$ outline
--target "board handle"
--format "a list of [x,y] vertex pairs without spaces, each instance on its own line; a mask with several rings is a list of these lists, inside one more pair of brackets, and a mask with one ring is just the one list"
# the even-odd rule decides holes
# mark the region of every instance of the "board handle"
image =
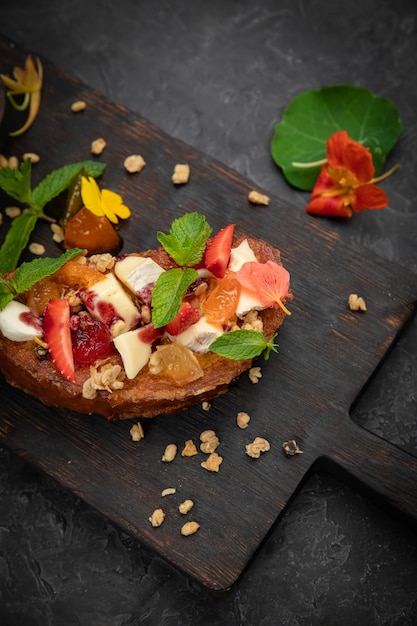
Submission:
[[352,421],[349,416],[343,420],[345,426],[341,429],[339,421],[337,444],[320,458],[318,465],[324,470],[337,475],[348,484],[362,492],[391,513],[414,526],[417,522],[417,457],[405,451]]

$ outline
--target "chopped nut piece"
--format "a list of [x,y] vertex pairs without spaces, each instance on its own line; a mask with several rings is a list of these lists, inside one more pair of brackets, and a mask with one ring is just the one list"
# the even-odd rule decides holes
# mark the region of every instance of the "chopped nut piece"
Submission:
[[28,159],[34,164],[39,162],[40,160],[40,158],[38,154],[30,152],[26,152],[28,153],[24,153],[22,159],[24,160]]
[[[93,255],[86,260],[89,266],[94,268],[103,273],[113,268],[115,264],[115,257],[109,253],[102,253]],[[79,257],[79,259],[83,259],[86,257]]]
[[141,155],[134,154],[127,157],[124,162],[124,166],[127,172],[132,173],[137,173],[141,171],[145,167],[146,163]]
[[144,439],[144,432],[142,424],[138,422],[131,427],[130,432],[131,437],[133,441],[140,441],[143,437]]
[[80,100],[72,103],[71,107],[71,111],[75,113],[77,113],[85,110],[87,106],[86,102]]
[[188,182],[190,174],[190,168],[188,164],[176,164],[171,179],[174,184],[184,184]]
[[190,499],[186,499],[186,500],[179,504],[179,511],[180,513],[185,515],[186,514],[193,508],[194,504],[194,502]]
[[350,294],[348,299],[348,303],[350,310],[355,311],[366,311],[367,309],[364,299],[356,294]]
[[202,409],[205,411],[209,411],[211,407],[211,406],[210,402],[204,401],[202,403]]
[[21,209],[18,207],[14,206],[10,206],[5,208],[5,212],[7,216],[11,219],[13,219],[17,217],[21,214]]
[[176,444],[168,444],[165,449],[162,459],[163,462],[171,462],[175,459],[177,452],[177,448]]
[[6,157],[2,154],[0,154],[0,168],[7,168],[8,166],[8,161],[7,157]]
[[82,394],[85,399],[95,399],[98,390],[104,390],[110,393],[114,390],[123,388],[124,382],[125,374],[120,365],[113,365],[104,361],[94,366],[90,366],[90,377],[84,382]]
[[185,446],[181,453],[182,456],[190,457],[191,456],[198,454],[198,451],[193,441],[192,440],[188,440],[185,442]]
[[251,419],[248,413],[241,411],[243,412],[238,412],[237,417],[237,425],[242,429],[248,428],[247,427]]
[[208,457],[206,460],[201,463],[201,467],[209,471],[216,472],[218,472],[223,459],[217,452],[212,452]]
[[263,205],[268,206],[270,202],[270,198],[266,195],[260,193],[254,190],[253,190],[249,192],[248,197],[249,202],[254,203],[252,204]]
[[61,243],[64,239],[64,232],[63,228],[59,225],[53,222],[50,226],[51,230],[53,234],[52,239],[57,243]]
[[181,533],[183,536],[187,536],[191,535],[195,533],[199,530],[200,526],[201,525],[194,521],[191,521],[184,524],[181,529]]
[[242,325],[242,329],[263,331],[263,323],[262,319],[258,315],[258,310],[250,310],[245,316]]
[[302,454],[303,452],[299,447],[295,439],[283,442],[282,446],[284,451],[287,456],[293,456],[297,454]]
[[106,142],[103,138],[98,138],[91,143],[91,153],[95,155],[99,155],[103,152],[106,147],[107,143]]
[[211,453],[215,451],[219,444],[219,440],[216,434],[213,430],[205,430],[200,434],[200,438],[201,442],[200,449],[203,453]]
[[172,495],[176,493],[176,489],[174,488],[167,488],[162,491],[161,496],[163,496],[163,497],[168,495]]
[[155,509],[149,519],[153,527],[159,527],[164,522],[165,516],[163,509],[159,508]]
[[261,369],[259,366],[254,367],[250,368],[248,376],[249,375],[250,380],[253,384],[257,384],[262,376]]
[[246,445],[246,454],[253,458],[259,458],[261,453],[265,452],[270,450],[270,446],[269,442],[265,439],[260,437],[256,437],[252,443]]
[[40,256],[41,255],[45,253],[45,248],[42,244],[33,242],[29,246],[29,250],[32,254]]

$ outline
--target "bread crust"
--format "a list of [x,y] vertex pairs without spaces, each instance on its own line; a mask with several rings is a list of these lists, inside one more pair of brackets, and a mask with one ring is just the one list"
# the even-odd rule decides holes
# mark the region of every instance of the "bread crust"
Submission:
[[[95,398],[89,399],[83,397],[83,384],[90,376],[90,367],[77,365],[75,383],[70,382],[58,372],[50,358],[39,359],[35,352],[33,342],[14,342],[0,334],[1,369],[8,383],[33,396],[49,406],[66,408],[83,414],[98,413],[111,420],[133,418],[150,418],[162,414],[171,414],[218,396],[226,392],[231,384],[238,379],[240,375],[251,367],[252,360],[235,361],[210,352],[205,354],[195,354],[204,372],[203,377],[182,386],[177,385],[161,374],[155,375],[150,374],[148,366],[144,367],[133,380],[125,379],[123,388],[111,391],[99,390]],[[281,307],[266,309],[259,314],[263,322],[263,332],[267,340],[271,339],[286,316]],[[271,260],[281,264],[279,251],[267,243],[258,239],[247,237],[249,243],[259,261],[264,262]],[[172,268],[172,262],[164,250],[160,248],[146,252],[141,255],[150,257],[166,269]],[[117,354],[108,358],[112,364],[122,364],[121,357]],[[233,245],[238,245],[245,237],[240,237]]]

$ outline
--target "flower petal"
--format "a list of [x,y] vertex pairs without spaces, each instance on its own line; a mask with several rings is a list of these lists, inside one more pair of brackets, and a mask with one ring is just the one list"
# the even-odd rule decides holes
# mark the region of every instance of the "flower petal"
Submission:
[[352,210],[348,204],[347,206],[344,202],[343,196],[339,195],[333,195],[331,196],[317,196],[311,199],[306,208],[306,212],[312,215],[315,215],[327,217],[352,217]]
[[352,202],[352,207],[355,212],[359,212],[368,209],[382,209],[388,207],[388,198],[385,192],[375,185],[373,184],[365,184],[358,187],[355,191],[355,198]]
[[291,314],[284,306],[286,299],[290,297],[289,286],[290,276],[288,271],[282,266],[272,261],[265,262],[267,263],[251,262],[245,262],[235,275],[242,286],[256,293],[264,306],[273,307],[281,307],[287,314]]
[[97,216],[103,216],[104,212],[102,208],[101,195],[100,190],[96,181],[93,177],[89,176],[88,178],[84,177],[81,178],[81,195],[83,202],[87,209]]
[[327,153],[327,162],[333,168],[344,167],[354,175],[358,182],[365,183],[371,180],[375,172],[372,155],[368,148],[356,141],[350,139],[346,131],[336,131],[328,140],[326,145]]

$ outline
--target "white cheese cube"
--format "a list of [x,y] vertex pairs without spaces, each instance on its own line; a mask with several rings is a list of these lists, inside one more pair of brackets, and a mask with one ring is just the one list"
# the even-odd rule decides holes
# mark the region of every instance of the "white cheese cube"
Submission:
[[230,270],[236,272],[241,268],[244,263],[249,262],[257,262],[258,260],[249,244],[247,239],[244,239],[236,248],[232,248],[228,268]]
[[170,337],[172,341],[186,347],[192,351],[198,353],[205,353],[209,351],[210,344],[218,337],[224,333],[223,328],[221,324],[210,324],[206,322],[204,316],[198,321],[186,330],[178,335]]
[[152,347],[152,343],[142,341],[141,339],[139,330],[131,330],[114,338],[114,344],[121,356],[127,378],[133,379],[148,362],[151,355]]
[[115,263],[115,273],[119,280],[124,283],[131,292],[141,298],[142,292],[154,284],[158,278],[165,270],[158,264],[150,258],[132,255],[128,255]]
[[0,313],[0,330],[5,337],[13,341],[19,342],[32,340],[34,336],[42,336],[43,332],[40,320],[33,315],[28,307],[22,303],[12,300],[6,306]]
[[[117,328],[116,334],[129,331],[138,323],[140,317],[139,312],[131,299],[115,276],[109,273],[101,280],[86,289],[81,290],[80,295],[86,307],[92,315],[110,327],[111,332]],[[120,320],[125,323],[120,324]]]

